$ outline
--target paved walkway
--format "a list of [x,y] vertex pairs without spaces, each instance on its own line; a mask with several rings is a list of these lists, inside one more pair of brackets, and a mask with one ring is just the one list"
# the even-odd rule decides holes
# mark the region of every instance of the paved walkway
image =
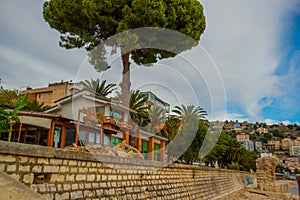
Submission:
[[46,200],[47,198],[42,196],[42,195],[35,193],[29,189],[29,187],[17,181],[5,173],[1,171],[0,172],[0,200]]

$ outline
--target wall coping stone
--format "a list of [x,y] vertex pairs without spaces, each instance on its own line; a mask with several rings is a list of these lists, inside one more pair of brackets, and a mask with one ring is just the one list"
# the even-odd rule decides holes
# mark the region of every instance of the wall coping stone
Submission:
[[193,170],[202,170],[216,172],[223,172],[249,174],[249,172],[238,171],[234,170],[224,169],[218,169],[206,166],[190,165],[183,164],[177,163],[160,162],[148,160],[144,160],[136,158],[124,158],[115,156],[111,156],[102,154],[94,154],[87,152],[81,152],[64,149],[47,147],[38,145],[34,145],[18,143],[14,142],[0,141],[0,154],[5,154],[34,157],[51,158],[66,159],[83,161],[100,162],[106,164],[129,165],[146,167],[157,168],[165,168]]

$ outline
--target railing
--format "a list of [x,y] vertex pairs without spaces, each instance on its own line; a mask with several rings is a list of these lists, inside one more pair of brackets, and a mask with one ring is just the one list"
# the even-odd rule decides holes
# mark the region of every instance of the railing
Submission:
[[89,121],[93,120],[95,124],[96,123],[103,124],[103,126],[111,124],[114,124],[122,128],[131,129],[133,128],[133,125],[131,123],[117,119],[116,119],[112,116],[104,116],[96,112],[92,112],[84,108],[83,109],[79,111],[86,115],[87,118],[88,116]]

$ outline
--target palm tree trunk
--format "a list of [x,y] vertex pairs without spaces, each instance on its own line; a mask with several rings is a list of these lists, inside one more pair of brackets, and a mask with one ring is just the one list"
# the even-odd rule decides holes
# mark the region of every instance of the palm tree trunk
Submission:
[[13,124],[10,120],[9,125],[9,131],[8,138],[8,142],[10,142],[12,134],[12,130]]

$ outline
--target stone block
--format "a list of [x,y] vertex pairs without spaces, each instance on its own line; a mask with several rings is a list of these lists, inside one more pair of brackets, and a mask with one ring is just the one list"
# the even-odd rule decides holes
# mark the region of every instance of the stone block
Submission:
[[38,189],[37,185],[33,184],[29,186],[31,187],[30,188],[33,192],[38,193]]
[[63,185],[61,184],[57,184],[57,191],[60,191],[58,192],[63,191]]
[[68,191],[71,190],[71,184],[63,184],[64,191]]
[[3,162],[16,162],[16,157],[11,155],[6,155],[0,154],[0,161]]
[[100,190],[96,190],[96,194],[99,198],[100,197],[103,195],[103,190],[99,189]]
[[84,184],[86,189],[91,189],[92,187],[91,183],[86,183]]
[[85,198],[89,197],[93,197],[94,196],[94,192],[89,190],[84,190],[83,194],[84,192],[84,195]]
[[66,175],[66,181],[71,181],[72,183],[75,179],[75,175],[73,174],[71,175]]
[[53,165],[62,165],[63,160],[61,159],[50,159],[50,164]]
[[77,166],[77,161],[75,160],[69,160],[69,166]]
[[59,169],[59,173],[64,173],[69,172],[69,168],[65,166],[60,166]]
[[47,158],[37,158],[37,163],[40,164],[49,164],[49,159]]
[[78,168],[78,172],[81,173],[86,173],[90,170],[87,169],[89,168],[82,167]]
[[80,183],[78,184],[79,188],[79,189],[83,190],[85,188],[84,183]]
[[74,180],[79,181],[85,181],[86,179],[86,175],[84,174],[77,174],[76,177],[76,179]]
[[82,199],[83,198],[83,194],[82,191],[74,191],[70,193],[71,199]]
[[89,173],[93,173],[98,172],[98,169],[96,168],[89,168],[88,171],[89,169]]
[[117,180],[117,175],[109,175],[108,178],[109,182],[111,180]]
[[18,157],[19,163],[24,164],[24,163],[28,163],[29,159],[29,157],[21,156]]
[[16,164],[8,164],[6,170],[8,172],[15,172],[17,168]]
[[64,159],[63,160],[62,165],[67,166],[68,164],[68,160]]
[[70,173],[77,173],[78,172],[78,168],[76,167],[71,167],[70,169]]
[[64,182],[65,180],[65,175],[56,174],[52,174],[51,177],[51,182]]
[[91,162],[87,162],[86,165],[86,167],[91,167],[92,166]]
[[32,173],[28,173],[30,174],[25,174],[23,177],[23,182],[27,184],[32,184],[34,179],[34,174]]
[[94,181],[95,179],[95,175],[93,174],[88,174],[87,177],[87,181]]
[[97,174],[99,175],[96,175],[96,181],[100,181],[101,179],[101,175]]
[[72,184],[72,190],[78,190],[79,188],[78,184]]
[[43,171],[45,173],[58,173],[59,171],[59,166],[44,166]]
[[102,175],[101,178],[102,181],[106,181],[107,179],[107,175]]
[[46,186],[48,191],[52,192],[56,192],[57,190],[56,185],[54,184],[47,184]]
[[42,184],[37,184],[39,185],[36,185],[40,193],[43,193],[47,191],[46,185]]
[[55,196],[55,200],[66,200],[70,198],[69,196],[70,196],[68,192],[67,192],[60,194],[56,193]]
[[19,168],[19,172],[30,172],[30,166],[28,165],[21,165],[20,163]]

